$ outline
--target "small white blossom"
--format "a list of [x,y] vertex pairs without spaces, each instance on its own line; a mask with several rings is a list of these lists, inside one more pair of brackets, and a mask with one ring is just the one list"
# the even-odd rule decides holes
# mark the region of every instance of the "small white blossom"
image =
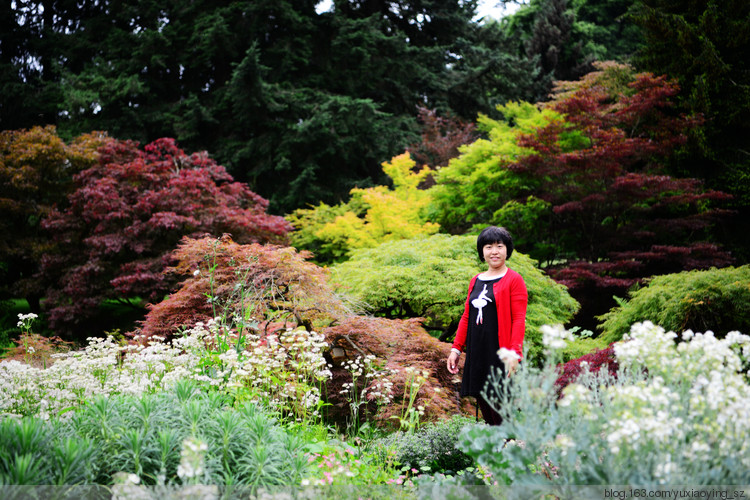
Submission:
[[543,335],[542,341],[543,345],[551,349],[562,349],[567,345],[567,341],[572,341],[575,337],[561,325],[549,326],[551,325],[542,325],[540,329]]
[[500,359],[506,364],[514,360],[519,360],[520,356],[515,351],[502,347],[497,352]]

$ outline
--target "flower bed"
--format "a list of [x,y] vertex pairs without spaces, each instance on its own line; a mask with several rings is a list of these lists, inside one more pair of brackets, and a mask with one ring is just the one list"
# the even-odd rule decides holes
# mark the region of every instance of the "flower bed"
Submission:
[[506,483],[645,485],[679,484],[683,485],[750,484],[750,384],[748,380],[750,337],[734,332],[719,340],[710,332],[702,333],[684,332],[680,337],[648,322],[632,325],[631,333],[613,347],[619,368],[615,376],[607,369],[594,372],[587,369],[562,391],[563,397],[558,399],[555,385],[559,375],[553,350],[549,351],[547,365],[541,369],[526,366],[510,385],[509,395],[500,405],[506,421],[498,429],[478,426],[464,428],[460,440],[461,448]]
[[[391,485],[406,495],[445,488],[485,486],[648,485],[750,484],[750,337],[734,332],[719,340],[711,332],[674,334],[649,323],[635,324],[624,341],[613,344],[614,359],[595,371],[583,359],[560,392],[559,350],[571,336],[561,328],[545,327],[548,363],[542,368],[525,365],[512,379],[499,408],[505,419],[500,427],[489,427],[462,416],[433,423],[420,422],[418,410],[400,415],[401,431],[391,432],[370,414],[358,413],[370,390],[378,399],[390,373],[372,357],[346,363],[351,379],[340,388],[358,421],[341,435],[323,422],[325,384],[332,374],[323,354],[327,346],[322,336],[298,328],[262,339],[248,335],[240,344],[216,323],[197,326],[168,343],[152,336],[145,345],[121,345],[110,339],[91,339],[86,349],[56,355],[52,364],[44,369],[16,360],[0,361],[0,406],[5,416],[0,422],[0,480],[7,484],[106,484],[124,487],[188,486],[199,484],[303,488]],[[408,392],[401,400],[414,404]]]

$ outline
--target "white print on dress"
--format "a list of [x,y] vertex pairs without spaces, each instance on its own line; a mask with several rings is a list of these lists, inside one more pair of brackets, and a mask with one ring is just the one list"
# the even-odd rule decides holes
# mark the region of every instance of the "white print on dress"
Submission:
[[480,293],[478,297],[471,301],[472,305],[478,310],[478,316],[477,314],[476,324],[480,324],[483,323],[483,309],[488,303],[492,301],[487,295],[487,284],[484,284],[483,290]]

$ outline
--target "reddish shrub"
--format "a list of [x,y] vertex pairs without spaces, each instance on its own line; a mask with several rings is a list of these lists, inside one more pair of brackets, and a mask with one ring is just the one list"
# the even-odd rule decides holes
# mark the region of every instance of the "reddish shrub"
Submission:
[[147,337],[155,334],[167,337],[175,334],[180,327],[191,326],[200,321],[205,322],[213,317],[240,312],[247,327],[266,333],[269,328],[303,325],[311,331],[327,325],[348,314],[348,309],[326,284],[326,270],[306,260],[309,254],[296,252],[293,248],[258,244],[240,245],[226,235],[218,239],[207,237],[199,239],[184,238],[171,256],[178,263],[164,272],[183,278],[180,289],[160,303],[151,306],[139,332]]
[[155,302],[161,299],[175,284],[162,272],[168,264],[168,257],[183,236],[200,237],[206,234],[218,236],[227,232],[242,243],[283,243],[290,226],[283,218],[266,213],[268,202],[241,183],[235,182],[228,173],[205,153],[186,154],[170,139],[160,139],[139,149],[134,142],[110,140],[99,149],[99,162],[74,176],[74,189],[65,208],[52,209],[42,224],[54,243],[42,257],[42,277],[47,286],[45,306],[48,310],[50,325],[57,332],[73,335],[87,335],[87,329],[80,327],[97,312],[97,306],[109,300],[124,301],[137,297]]
[[611,375],[616,376],[618,369],[618,364],[615,358],[613,343],[606,348],[597,350],[579,358],[573,359],[564,364],[559,367],[560,374],[555,384],[559,397],[561,397],[563,389],[568,385],[575,382],[581,374],[583,370],[582,364],[587,363],[589,372],[597,372],[605,367]]
[[[384,366],[398,371],[390,378],[393,383],[394,401],[374,416],[379,425],[398,427],[398,419],[404,406],[404,389],[409,376],[405,369],[411,367],[421,372],[428,372],[425,383],[420,387],[414,406],[425,406],[424,422],[442,419],[458,413],[464,413],[468,408],[462,406],[458,393],[458,379],[447,371],[446,362],[451,345],[433,337],[422,327],[420,318],[401,320],[359,316],[351,316],[337,325],[322,330],[330,344],[343,350],[345,359],[354,359],[358,356],[375,355]],[[329,416],[332,420],[342,421],[348,414],[349,410],[346,400],[339,392],[342,383],[352,381],[349,374],[338,361],[333,368],[333,380],[329,385],[328,402],[332,404]],[[376,410],[375,403],[371,401],[369,409],[372,414]]]

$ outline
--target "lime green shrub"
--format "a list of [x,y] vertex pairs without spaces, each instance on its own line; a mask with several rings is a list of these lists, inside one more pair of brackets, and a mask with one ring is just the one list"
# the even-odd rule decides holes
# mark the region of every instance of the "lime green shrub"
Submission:
[[607,348],[609,344],[605,340],[600,337],[575,337],[574,340],[568,343],[565,348],[561,349],[561,361],[566,362],[577,359],[585,355]]
[[[532,103],[524,102],[509,102],[496,109],[503,115],[503,120],[495,120],[481,113],[478,117],[478,127],[489,139],[479,139],[461,149],[461,155],[454,159],[446,166],[439,168],[435,174],[436,185],[429,189],[431,200],[427,209],[429,219],[440,224],[443,229],[454,233],[463,232],[475,225],[495,220],[530,223],[536,227],[540,223],[537,216],[528,212],[525,217],[518,217],[503,211],[512,209],[505,202],[521,196],[529,187],[507,167],[523,155],[531,152],[518,144],[519,136],[562,120],[560,114],[548,108],[541,109]],[[565,133],[563,139],[567,141],[578,140]],[[517,228],[503,222],[513,232]],[[535,241],[529,238],[528,245],[534,245]],[[524,233],[530,229],[528,225],[524,225]],[[519,238],[523,238],[519,227]]]
[[432,171],[426,166],[415,172],[416,162],[410,158],[409,153],[403,153],[382,164],[384,173],[392,180],[393,188],[382,186],[366,188],[355,188],[350,191],[351,197],[348,202],[333,206],[322,203],[310,209],[299,209],[286,217],[296,229],[291,235],[292,244],[297,248],[312,251],[317,261],[328,263],[345,259],[353,249],[374,247],[382,242],[429,235],[438,232],[439,224],[428,221],[423,213],[430,201],[429,192],[418,187]]
[[603,332],[600,337],[605,344],[621,339],[623,335],[629,331],[631,324],[648,320],[668,330],[681,331],[689,329],[699,333],[710,330],[720,337],[731,331],[750,332],[750,264],[739,267],[731,267],[701,271],[691,271],[653,277],[645,287],[632,292],[628,301],[599,317],[602,322],[600,327]]
[[[374,248],[354,251],[350,260],[331,267],[331,281],[338,291],[349,294],[367,304],[372,313],[390,318],[424,317],[427,329],[444,331],[443,340],[455,333],[455,328],[464,308],[470,278],[487,268],[477,257],[475,236],[453,236],[438,234],[427,238],[404,240],[385,243]],[[538,328],[545,324],[566,323],[580,307],[563,286],[555,283],[538,269],[535,261],[515,250],[507,265],[521,274],[525,280],[529,295],[529,305],[527,315],[526,343],[530,358],[537,359],[541,352],[541,334]]]

